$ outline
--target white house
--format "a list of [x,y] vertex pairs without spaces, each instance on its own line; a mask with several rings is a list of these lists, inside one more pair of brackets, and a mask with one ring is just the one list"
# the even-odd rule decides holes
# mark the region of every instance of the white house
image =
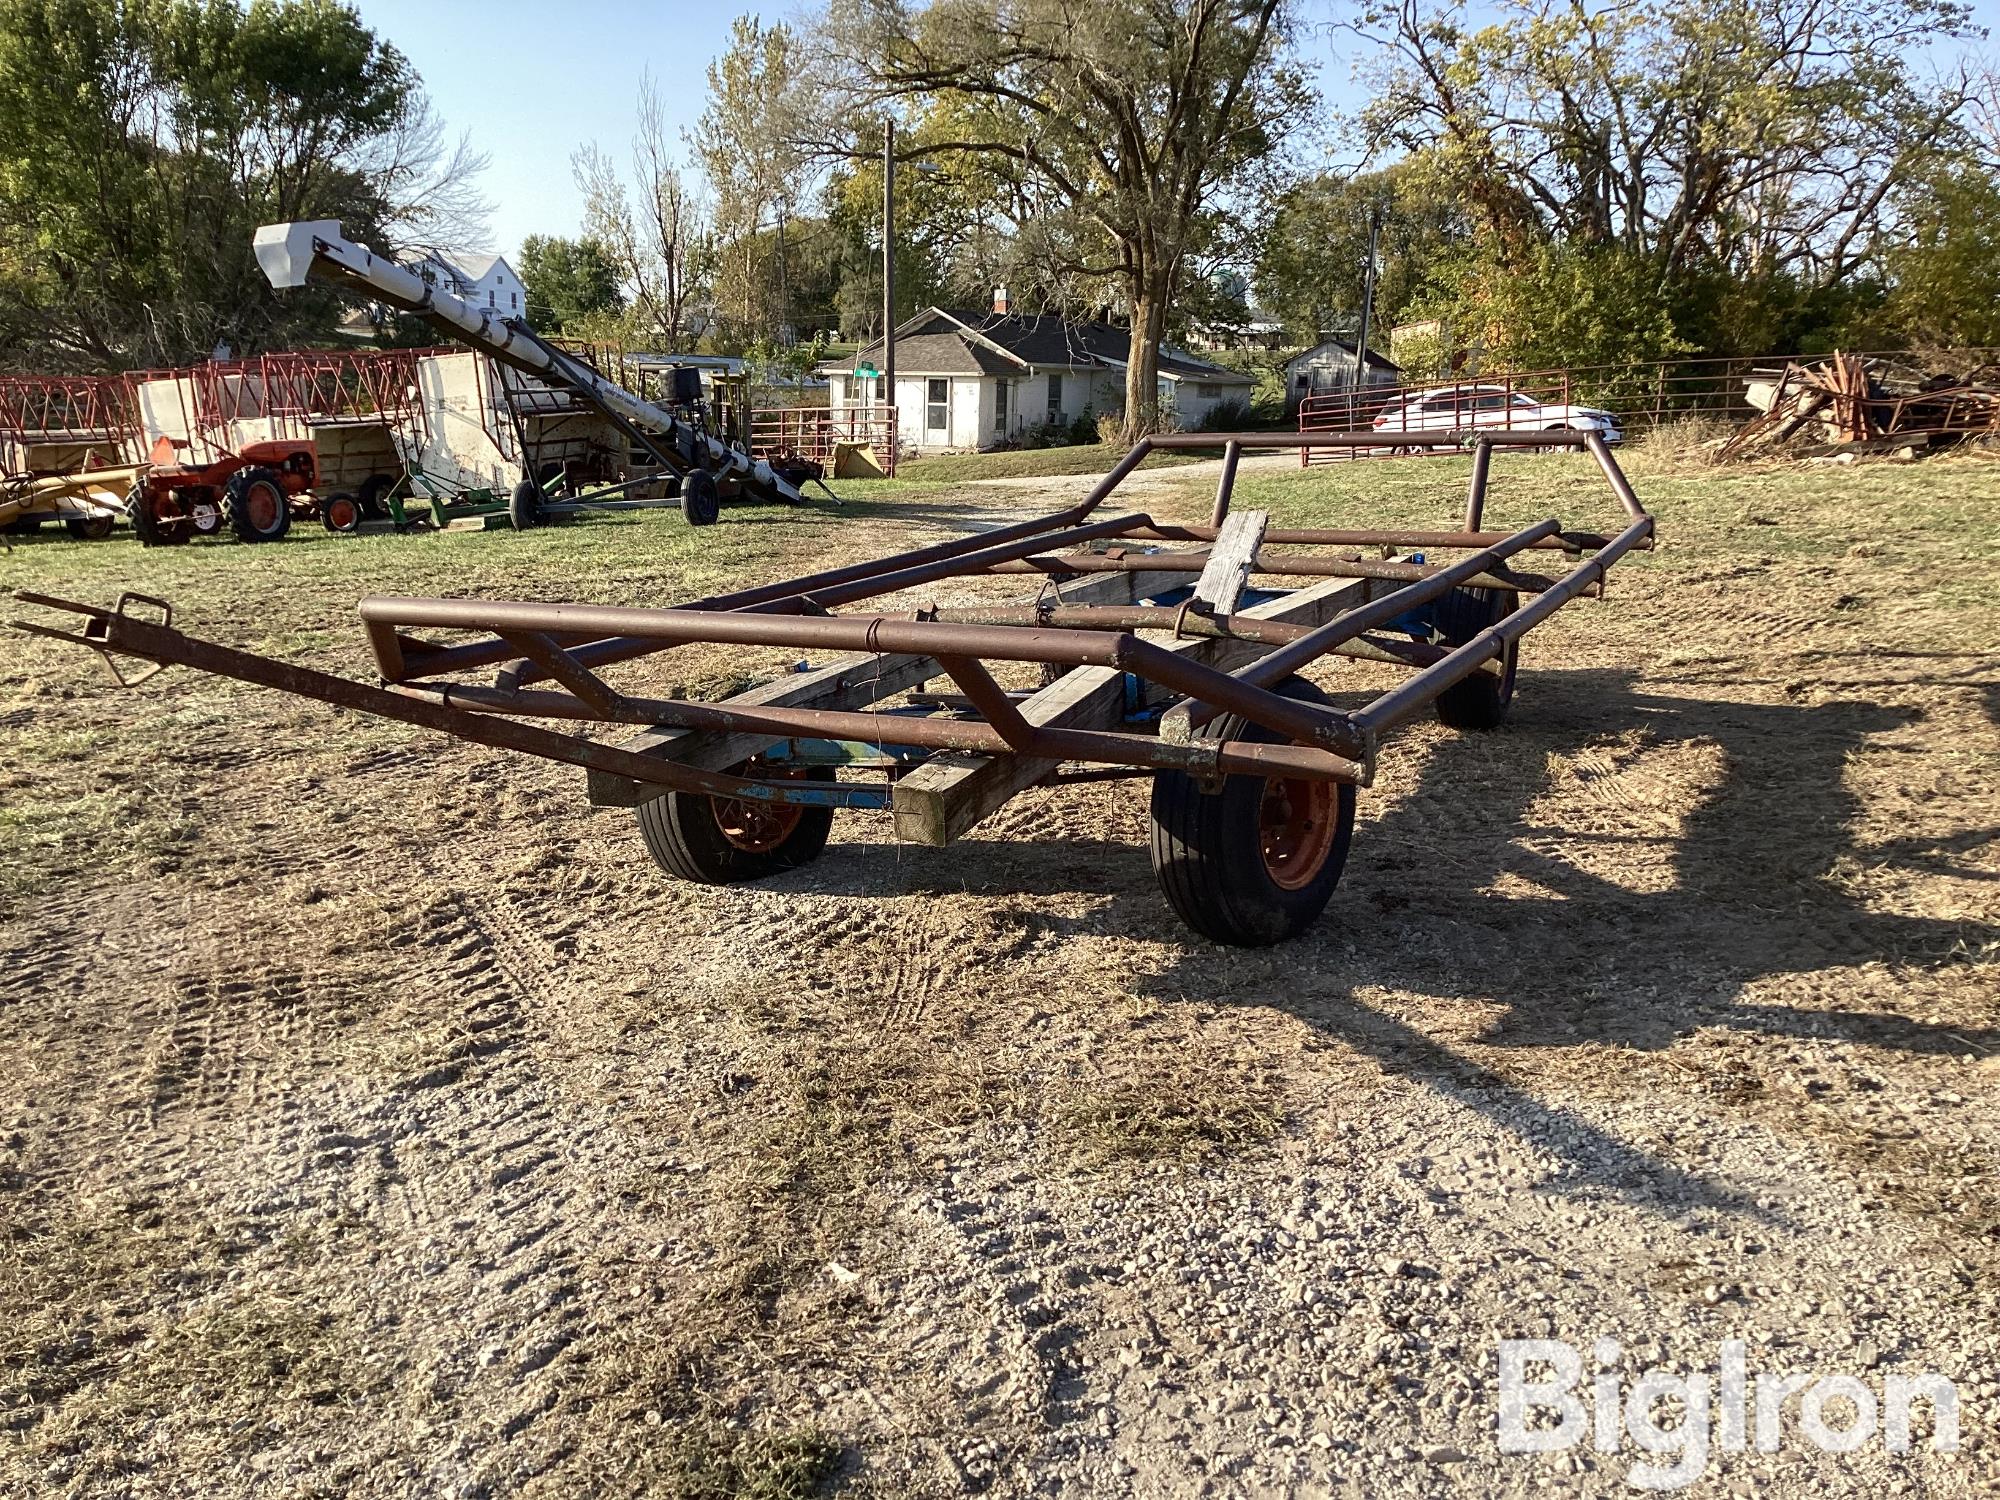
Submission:
[[433,284],[479,308],[491,310],[508,317],[524,316],[525,291],[519,276],[501,255],[434,248],[404,252],[399,261]]
[[[896,405],[899,443],[908,452],[986,449],[1018,438],[1033,427],[1069,425],[1083,417],[1122,410],[1130,331],[1107,324],[1009,312],[1003,296],[996,296],[996,310],[986,314],[929,307],[896,329]],[[1183,429],[1195,427],[1215,408],[1232,401],[1248,406],[1254,378],[1197,359],[1179,350],[1161,349],[1158,392],[1161,405]],[[819,366],[829,382],[832,412],[889,403],[881,375],[860,373],[881,369],[882,346],[879,340],[851,359]]]

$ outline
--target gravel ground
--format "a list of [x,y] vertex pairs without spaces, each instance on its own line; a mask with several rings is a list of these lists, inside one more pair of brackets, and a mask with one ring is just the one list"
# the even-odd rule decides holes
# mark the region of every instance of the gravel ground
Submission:
[[[1532,639],[1514,722],[1491,737],[1413,726],[1365,796],[1350,871],[1321,925],[1286,948],[1230,953],[1187,937],[1153,890],[1143,796],[1115,783],[1024,795],[952,850],[897,847],[882,822],[843,814],[823,860],[762,887],[699,891],[654,876],[627,815],[585,809],[575,773],[174,674],[118,695],[73,654],[32,642],[0,677],[0,1223],[0,1494],[26,1496],[1621,1495],[1646,1457],[1631,1441],[1517,1456],[1498,1449],[1499,1340],[1562,1339],[1585,1371],[1717,1371],[1725,1340],[1742,1340],[1750,1374],[1948,1375],[1961,1397],[1958,1451],[1938,1452],[1921,1402],[1909,1454],[1820,1452],[1788,1402],[1778,1451],[1711,1452],[1689,1494],[1997,1494],[2000,1002],[2000,686],[1989,465],[1652,477],[1667,546]],[[23,585],[97,598],[145,579],[203,632],[358,672],[351,599],[367,589],[496,591],[630,603],[905,543],[1023,509],[1022,486],[865,496],[835,521],[740,515],[695,551],[667,520],[598,524],[540,538],[332,539],[175,557],[51,542],[0,559]],[[1357,520],[1379,485],[1414,524],[1447,513],[1462,469],[1401,463],[1326,475],[1260,465],[1249,484],[1286,519]],[[1599,501],[1576,472],[1547,464],[1501,501],[1586,519]],[[1141,476],[1157,514],[1198,515],[1213,480],[1190,469]],[[721,685],[783,665],[753,653],[676,668]],[[1386,681],[1351,663],[1325,679],[1341,693]]]

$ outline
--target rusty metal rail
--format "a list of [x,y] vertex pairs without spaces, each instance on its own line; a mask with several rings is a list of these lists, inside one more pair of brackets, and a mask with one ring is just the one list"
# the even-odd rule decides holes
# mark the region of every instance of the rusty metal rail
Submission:
[[[31,623],[22,627],[118,656],[192,667],[588,769],[594,801],[636,806],[654,857],[679,876],[710,881],[756,878],[816,856],[834,806],[892,808],[901,835],[942,844],[1065,764],[1154,775],[1155,858],[1170,903],[1196,929],[1228,942],[1269,942],[1296,932],[1322,908],[1344,861],[1357,786],[1369,784],[1384,736],[1432,703],[1449,724],[1491,728],[1511,702],[1520,638],[1567,602],[1600,589],[1606,572],[1625,552],[1652,545],[1653,522],[1596,434],[1397,434],[1393,440],[1474,451],[1463,530],[1271,528],[1264,512],[1231,510],[1237,455],[1325,440],[1324,434],[1233,434],[1210,526],[1173,526],[1139,513],[1093,517],[1150,450],[1214,446],[1215,436],[1169,435],[1139,444],[1082,502],[1047,516],[942,544],[663,609],[497,600],[368,597],[358,607],[383,683],[363,684],[196,639],[173,628],[168,607],[131,595],[111,609],[24,594],[24,601],[85,616],[81,635]],[[1493,453],[1520,449],[1580,448],[1595,461],[1626,520],[1612,535],[1566,529],[1552,517],[1507,533],[1482,526]],[[695,643],[859,655],[713,704],[622,688],[605,669]],[[1330,656],[1394,665],[1412,674],[1359,709],[1339,709],[1295,675]],[[913,589],[1017,568],[1042,577],[1044,597],[1023,604],[939,604]],[[644,726],[614,746],[524,720]],[[1010,691],[993,675],[992,663],[1040,665],[1044,687]],[[1514,571],[1517,555],[1566,552],[1574,564],[1557,576]],[[1265,544],[1380,548],[1377,558],[1263,551]],[[1315,580],[1300,588],[1253,593],[1251,579],[1287,575]],[[893,701],[938,678],[953,690]],[[854,779],[856,766],[887,772],[887,784]],[[1459,554],[1445,561],[1411,554],[1413,546]],[[1385,440],[1360,432],[1340,435],[1360,447]]]

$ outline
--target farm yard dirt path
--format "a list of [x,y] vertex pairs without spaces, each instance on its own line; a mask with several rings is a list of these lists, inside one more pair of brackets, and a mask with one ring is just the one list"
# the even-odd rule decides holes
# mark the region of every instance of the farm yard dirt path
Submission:
[[[585,808],[578,773],[176,673],[118,694],[88,659],[38,641],[9,646],[0,684],[0,1486],[5,1496],[1186,1495],[1623,1493],[1637,1450],[1503,1457],[1495,1451],[1496,1339],[1620,1340],[1622,1368],[1714,1369],[1722,1339],[1747,1339],[1751,1372],[1948,1373],[1963,1397],[1960,1452],[1912,1451],[1715,1453],[1694,1493],[1951,1496],[1993,1492],[2000,1390],[2000,895],[2000,543],[1987,464],[1641,478],[1667,544],[1531,639],[1514,721],[1490,737],[1416,726],[1385,755],[1340,892],[1311,935],[1264,953],[1217,950],[1176,926],[1146,868],[1144,797],[1115,783],[1029,793],[950,850],[897,847],[884,822],[844,813],[821,862],[766,885],[721,891],[671,884],[648,863],[629,815]],[[693,539],[666,519],[582,525],[543,535],[301,541],[263,550],[28,544],[0,557],[6,584],[105,600],[126,585],[174,597],[189,629],[359,675],[358,593],[483,591],[638,603],[920,541],[1034,506],[992,486],[868,495],[836,519],[751,511]],[[1464,470],[1446,461],[1373,474],[1257,471],[1250,503],[1325,523],[1446,516]],[[1501,492],[1502,518],[1603,516],[1597,489],[1560,459]],[[669,675],[719,691],[786,664],[765,653],[676,660]],[[1156,514],[1201,514],[1212,477],[1142,473]],[[1323,679],[1344,694],[1376,681],[1350,663]]]

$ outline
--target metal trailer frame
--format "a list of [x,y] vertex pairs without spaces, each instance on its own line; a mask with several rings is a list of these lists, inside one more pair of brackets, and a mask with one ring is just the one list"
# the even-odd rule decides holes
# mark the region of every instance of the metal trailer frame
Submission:
[[[169,606],[129,594],[113,609],[23,594],[22,599],[87,617],[81,635],[23,622],[22,628],[106,653],[193,667],[586,769],[593,803],[636,807],[649,850],[673,875],[715,883],[761,877],[817,856],[835,807],[892,809],[900,839],[944,845],[1024,789],[1040,784],[1152,775],[1155,865],[1170,904],[1195,929],[1224,942],[1259,945],[1297,934],[1323,910],[1347,855],[1357,787],[1370,784],[1383,737],[1433,704],[1449,725],[1497,726],[1511,701],[1520,638],[1574,598],[1600,592],[1607,570],[1629,551],[1653,545],[1654,522],[1597,434],[1477,432],[1449,434],[1338,434],[1341,443],[1470,450],[1473,465],[1461,529],[1283,528],[1230,504],[1241,453],[1326,442],[1326,434],[1165,435],[1141,442],[1080,502],[1052,514],[903,553],[662,609],[476,599],[366,598],[358,606],[383,685],[364,684],[191,637],[173,628]],[[1568,530],[1553,517],[1510,532],[1483,527],[1494,453],[1526,449],[1588,452],[1624,513],[1614,535]],[[605,678],[605,669],[694,642],[860,653],[714,703],[633,695]],[[1225,459],[1209,524],[1165,525],[1140,512],[1091,519],[1149,453],[1222,446]],[[942,580],[1016,571],[1042,577],[1043,597],[1020,605],[842,610]],[[1361,708],[1341,711],[1294,674],[1333,655],[1396,665],[1412,675]],[[1026,694],[1001,687],[990,662],[1042,663],[1047,685]],[[522,720],[637,726],[639,733],[610,744]],[[1527,557],[1562,553],[1571,565],[1556,577],[1517,568]],[[1246,603],[1252,577],[1313,580]],[[431,638],[437,630],[478,633],[453,645]],[[888,772],[886,784],[851,778],[853,769]],[[942,677],[952,692],[920,691]]]

